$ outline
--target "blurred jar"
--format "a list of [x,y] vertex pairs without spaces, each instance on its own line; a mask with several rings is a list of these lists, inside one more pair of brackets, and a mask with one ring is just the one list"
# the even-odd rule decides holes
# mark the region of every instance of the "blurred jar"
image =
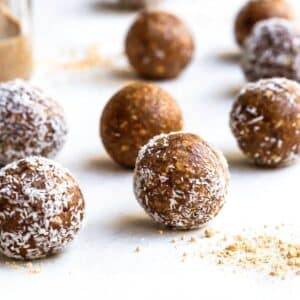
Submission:
[[31,4],[31,0],[0,0],[0,81],[2,82],[18,78],[29,79],[32,73],[33,67],[32,35]]

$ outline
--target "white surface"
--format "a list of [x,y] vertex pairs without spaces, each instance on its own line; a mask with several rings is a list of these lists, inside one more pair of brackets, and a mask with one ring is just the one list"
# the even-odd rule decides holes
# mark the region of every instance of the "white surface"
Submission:
[[[49,62],[65,49],[78,49],[97,44],[106,56],[117,56],[122,52],[124,36],[129,25],[135,17],[134,13],[101,10],[95,1],[82,0],[40,1],[35,2],[35,32],[38,62],[48,62],[39,66],[34,81],[50,91],[64,106],[69,121],[70,131],[67,145],[56,159],[70,169],[78,179],[85,195],[87,207],[85,227],[77,239],[64,254],[40,262],[42,271],[34,276],[25,270],[15,270],[4,264],[0,264],[0,299],[49,299],[53,298],[78,299],[160,299],[164,297],[178,299],[299,299],[300,285],[300,276],[283,281],[252,272],[239,272],[235,274],[212,265],[202,263],[200,259],[192,259],[183,264],[180,259],[182,251],[174,249],[170,242],[173,237],[182,236],[180,232],[157,234],[158,228],[146,217],[134,198],[132,191],[132,173],[117,166],[106,155],[98,137],[98,126],[101,110],[110,96],[129,80],[135,78],[118,68],[73,73],[58,71],[45,72]],[[232,178],[227,204],[211,226],[226,231],[255,227],[264,224],[274,225],[283,223],[291,224],[291,234],[298,234],[300,221],[299,181],[300,165],[277,170],[259,170],[248,165],[239,151],[231,134],[228,124],[228,115],[233,101],[234,91],[243,84],[244,80],[238,65],[221,59],[222,54],[236,50],[232,37],[232,23],[235,12],[243,1],[203,0],[170,0],[165,6],[182,16],[193,30],[197,44],[197,54],[192,64],[178,80],[159,83],[176,97],[183,110],[186,130],[197,133],[220,148],[229,160]],[[133,251],[138,245],[142,248],[138,254]],[[192,234],[201,235],[201,231]]]

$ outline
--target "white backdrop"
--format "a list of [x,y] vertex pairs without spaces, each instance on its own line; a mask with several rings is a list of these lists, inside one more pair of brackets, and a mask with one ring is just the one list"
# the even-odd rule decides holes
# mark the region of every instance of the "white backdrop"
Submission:
[[[300,278],[290,278],[284,281],[253,272],[234,272],[204,263],[199,259],[192,259],[182,263],[180,259],[181,252],[170,245],[170,240],[183,233],[167,233],[160,235],[135,201],[132,191],[132,173],[122,169],[110,161],[101,144],[98,135],[98,126],[101,110],[111,95],[134,77],[126,68],[126,61],[121,57],[124,35],[136,14],[103,9],[95,0],[35,1],[35,35],[37,71],[33,80],[49,91],[65,108],[70,128],[69,140],[57,160],[70,169],[78,179],[86,198],[87,209],[85,226],[78,238],[62,255],[38,262],[42,272],[30,275],[26,269],[17,270],[5,265],[5,259],[1,259],[0,270],[0,299],[49,299],[53,298],[78,299],[82,297],[86,299],[160,299],[164,297],[176,299],[273,299],[299,299]],[[239,151],[229,129],[229,112],[236,92],[245,82],[238,65],[222,58],[227,54],[237,50],[232,37],[232,26],[234,15],[243,1],[239,0],[224,1],[220,0],[171,0],[166,2],[165,7],[185,19],[193,32],[197,45],[197,52],[192,64],[179,79],[159,83],[177,99],[184,113],[185,129],[199,134],[222,150],[229,161],[232,177],[229,197],[223,210],[210,226],[225,231],[236,231],[265,225],[290,224],[292,234],[299,234],[300,214],[299,184],[300,164],[277,170],[261,170],[248,165]],[[80,71],[67,72],[54,67],[55,63],[73,53],[77,53],[93,45],[98,45],[101,52],[105,57],[113,57],[116,61],[113,68],[104,67],[91,71]],[[138,245],[142,248],[140,254],[133,251]],[[200,235],[201,231],[190,234]],[[188,244],[183,251],[188,251]]]

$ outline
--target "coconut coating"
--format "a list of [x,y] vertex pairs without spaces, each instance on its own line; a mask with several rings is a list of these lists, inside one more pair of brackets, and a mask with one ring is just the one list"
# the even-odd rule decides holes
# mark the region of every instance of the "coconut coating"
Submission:
[[242,68],[248,80],[255,81],[263,78],[284,77],[294,80],[300,80],[300,33],[293,23],[282,19],[269,19],[258,23],[257,24],[252,33],[246,42],[242,56]]
[[271,18],[279,18],[291,20],[295,19],[294,13],[294,9],[291,4],[291,3],[285,0],[250,0],[242,7],[237,16],[235,20],[234,29],[236,41],[241,47],[249,36],[257,22]]
[[171,96],[161,88],[155,85],[146,83],[134,83],[127,86],[122,89],[110,99],[103,111],[100,123],[101,138],[106,149],[110,156],[118,163],[126,167],[134,168],[139,149],[148,142],[150,138],[158,134],[181,130],[183,126],[182,114],[180,108]]
[[134,189],[137,200],[147,213],[151,217],[157,222],[166,226],[177,229],[193,229],[198,228],[204,225],[217,215],[223,206],[227,192],[229,177],[229,173],[227,163],[222,154],[195,134],[177,132],[154,137],[151,141],[141,149],[137,160],[134,177]]
[[300,85],[293,81],[282,78],[274,78],[261,80],[255,83],[249,83],[241,92],[234,104],[231,114],[231,128],[241,149],[247,156],[252,161],[258,166],[274,167],[287,164],[291,162],[298,156],[300,148]]
[[9,164],[0,171],[0,252],[9,257],[17,259],[38,259],[60,251],[72,240],[81,226],[84,214],[84,200],[79,187],[72,175],[66,170],[56,163],[45,158],[39,157],[29,157]]
[[164,79],[177,77],[181,72],[190,62],[193,56],[194,50],[194,44],[192,36],[189,30],[186,26],[179,18],[172,14],[160,11],[150,11],[141,13],[128,32],[126,40],[126,53],[130,63],[140,76],[153,79]]
[[53,157],[57,154],[64,144],[66,139],[67,129],[66,123],[63,111],[59,104],[38,88],[22,80],[17,80],[0,84],[0,165],[4,165],[13,161],[29,156],[35,155],[47,157]]

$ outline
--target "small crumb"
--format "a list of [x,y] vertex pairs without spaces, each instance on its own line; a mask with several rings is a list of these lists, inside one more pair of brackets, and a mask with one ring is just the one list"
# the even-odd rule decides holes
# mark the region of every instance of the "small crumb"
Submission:
[[197,241],[196,237],[191,236],[193,237],[190,238],[190,242],[193,243],[197,242]]
[[185,261],[187,257],[187,253],[185,251],[182,255],[181,262],[184,262]]
[[207,228],[206,230],[205,228],[204,235],[206,238],[210,238],[214,236],[216,233],[213,229],[209,228]]
[[29,270],[29,273],[32,274],[37,274],[41,273],[41,268],[33,268]]
[[164,233],[164,231],[162,230],[158,230],[158,233],[161,235],[165,234]]
[[139,253],[141,250],[140,246],[138,246],[136,247],[134,252]]
[[237,251],[238,249],[237,245],[233,244],[230,245],[225,248],[225,250],[230,251]]

